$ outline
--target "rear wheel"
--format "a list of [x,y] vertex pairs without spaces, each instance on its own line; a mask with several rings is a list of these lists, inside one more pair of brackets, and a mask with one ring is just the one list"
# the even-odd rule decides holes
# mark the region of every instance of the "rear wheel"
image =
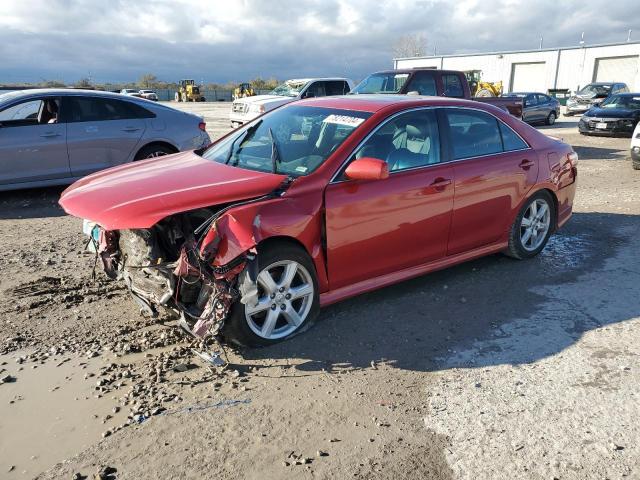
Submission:
[[144,147],[135,155],[134,161],[154,158],[171,154],[176,153],[175,149],[172,149],[166,146],[158,144],[152,144]]
[[546,124],[548,125],[552,125],[554,124],[556,120],[556,116],[555,112],[550,112],[546,120]]
[[245,305],[238,301],[233,305],[224,327],[223,334],[229,341],[244,346],[266,346],[279,342],[305,330],[312,324],[319,312],[319,292],[313,263],[305,251],[294,245],[270,245],[258,254],[259,272],[257,279],[258,289],[258,305]]
[[544,248],[551,234],[555,220],[555,209],[553,200],[548,192],[542,191],[532,196],[525,204],[517,216],[512,226],[510,231],[508,248],[506,252],[507,255],[517,259],[532,258],[541,252]]
[[640,159],[632,159],[632,168],[635,170],[640,170]]

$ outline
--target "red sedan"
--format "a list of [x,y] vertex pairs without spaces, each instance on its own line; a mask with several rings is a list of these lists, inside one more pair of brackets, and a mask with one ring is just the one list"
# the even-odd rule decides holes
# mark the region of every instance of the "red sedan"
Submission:
[[101,171],[78,181],[63,193],[60,203],[69,213],[83,219],[107,274],[125,282],[142,309],[152,316],[163,308],[179,315],[183,326],[196,335],[221,334],[241,345],[267,345],[289,337],[311,325],[321,306],[498,251],[522,260],[539,254],[552,233],[570,219],[576,186],[577,156],[570,146],[539,132],[497,108],[472,101],[409,96],[360,95],[299,101],[271,112],[228,134],[204,151],[182,153]]

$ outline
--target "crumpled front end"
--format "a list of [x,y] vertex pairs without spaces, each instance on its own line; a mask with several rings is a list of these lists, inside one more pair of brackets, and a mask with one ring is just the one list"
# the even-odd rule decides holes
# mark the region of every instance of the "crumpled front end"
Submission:
[[180,325],[196,336],[214,335],[219,332],[234,302],[239,300],[245,303],[257,301],[257,244],[259,240],[259,217],[255,200],[223,208],[209,208],[170,216],[150,228],[107,231],[96,226],[92,237],[106,275],[124,282],[143,313],[154,317],[160,310],[168,310],[180,316]]

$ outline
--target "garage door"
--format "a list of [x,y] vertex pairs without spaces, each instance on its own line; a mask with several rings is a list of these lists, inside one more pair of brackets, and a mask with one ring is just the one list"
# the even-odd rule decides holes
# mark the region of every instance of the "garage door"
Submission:
[[623,82],[627,84],[632,90],[636,82],[636,78],[638,71],[638,66],[639,56],[625,56],[623,57],[600,58],[596,59],[593,80],[599,82]]
[[510,87],[510,92],[525,92],[527,91],[542,92],[546,91],[545,78],[545,62],[533,62],[529,63],[516,63],[512,64],[512,67]]

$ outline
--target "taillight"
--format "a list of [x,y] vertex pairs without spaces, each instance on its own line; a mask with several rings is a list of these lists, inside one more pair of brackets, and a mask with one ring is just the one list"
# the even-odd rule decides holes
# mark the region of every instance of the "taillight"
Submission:
[[568,161],[572,164],[571,165],[575,167],[577,165],[578,161],[578,155],[576,152],[572,151],[567,156]]
[[199,129],[206,132],[206,123],[204,122],[200,122],[198,126],[199,126]]

